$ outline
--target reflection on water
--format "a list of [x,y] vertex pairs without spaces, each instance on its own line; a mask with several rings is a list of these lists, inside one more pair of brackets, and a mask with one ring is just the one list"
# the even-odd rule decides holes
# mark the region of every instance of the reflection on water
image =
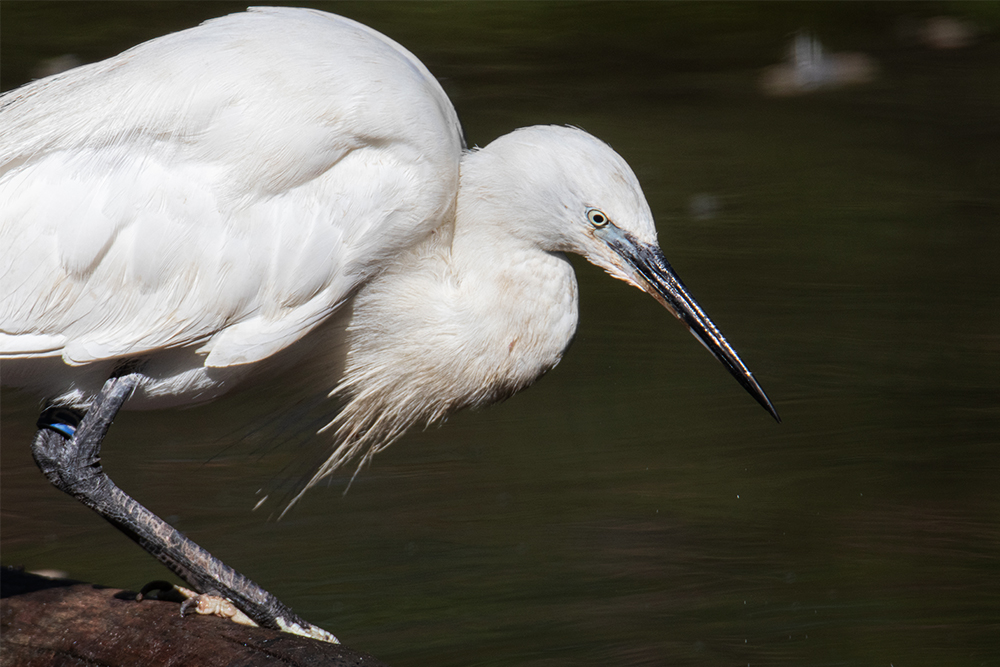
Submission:
[[[778,427],[674,320],[650,299],[581,264],[581,330],[564,362],[535,387],[494,409],[459,415],[442,428],[412,434],[383,454],[341,495],[351,472],[312,492],[281,522],[267,520],[277,503],[251,511],[258,498],[316,452],[292,425],[278,448],[245,425],[280,406],[269,387],[187,411],[123,414],[107,444],[104,463],[121,485],[196,540],[270,589],[306,617],[394,665],[465,664],[994,664],[1000,595],[997,444],[1000,427],[998,277],[1000,51],[992,5],[960,6],[979,27],[965,48],[934,50],[910,35],[944,5],[476,5],[375,5],[333,7],[387,32],[416,52],[444,82],[475,145],[522,124],[575,123],[609,141],[635,167],[658,219],[665,254],[774,398],[785,422]],[[67,570],[74,577],[133,589],[166,573],[124,538],[43,482],[26,451],[38,402],[6,391],[3,395],[2,536],[4,562]],[[4,4],[3,86],[22,81],[34,61],[74,52],[85,61],[229,9],[230,4]],[[866,52],[879,63],[879,77],[865,85],[785,99],[767,98],[756,88],[763,68],[781,61],[791,35],[807,29],[832,51]]]

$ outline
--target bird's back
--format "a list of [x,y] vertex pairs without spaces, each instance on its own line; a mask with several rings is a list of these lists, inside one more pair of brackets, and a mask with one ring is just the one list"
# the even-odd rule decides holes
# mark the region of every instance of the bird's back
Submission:
[[139,46],[113,58],[26,86],[0,98],[0,247],[0,359],[57,358],[76,366],[179,349],[198,350],[189,358],[214,368],[259,362],[304,336],[396,254],[414,245],[453,216],[462,142],[456,114],[439,85],[416,58],[380,34],[346,19],[311,10],[263,9],[219,19]]

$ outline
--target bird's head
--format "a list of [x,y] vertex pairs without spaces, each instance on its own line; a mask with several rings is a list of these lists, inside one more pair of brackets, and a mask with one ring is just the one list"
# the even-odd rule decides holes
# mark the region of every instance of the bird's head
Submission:
[[781,421],[774,407],[740,357],[694,299],[665,258],[659,246],[653,217],[636,176],[623,158],[607,144],[578,128],[551,126],[525,127],[499,138],[480,151],[484,159],[471,168],[489,170],[474,181],[489,185],[480,192],[482,202],[507,209],[506,232],[549,251],[577,253],[614,276],[648,293],[685,324],[691,333],[722,363],[737,380],[776,420]]

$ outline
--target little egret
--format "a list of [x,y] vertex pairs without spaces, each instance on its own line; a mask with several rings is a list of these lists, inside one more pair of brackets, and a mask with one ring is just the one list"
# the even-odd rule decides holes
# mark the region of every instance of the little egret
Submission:
[[0,285],[0,349],[4,383],[40,393],[48,402],[31,449],[49,481],[99,512],[201,593],[228,599],[259,624],[334,640],[163,522],[115,486],[99,467],[100,443],[119,408],[155,408],[207,401],[266,373],[308,364],[325,372],[323,391],[337,398],[341,407],[325,431],[333,451],[309,485],[354,456],[365,460],[417,423],[433,423],[462,408],[494,403],[528,386],[558,363],[577,327],[577,282],[564,253],[574,253],[648,293],[674,314],[776,420],[778,415],[754,377],[673,271],[659,249],[652,215],[632,169],[610,147],[578,128],[522,127],[480,149],[466,150],[456,112],[437,81],[413,55],[388,38],[356,22],[317,10],[259,7],[142,44],[109,59],[34,82],[0,97]]

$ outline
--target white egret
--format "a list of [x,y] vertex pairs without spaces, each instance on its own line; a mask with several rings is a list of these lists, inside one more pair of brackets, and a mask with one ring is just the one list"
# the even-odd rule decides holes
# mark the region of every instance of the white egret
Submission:
[[436,80],[412,54],[379,33],[345,18],[307,9],[257,8],[144,43],[117,56],[26,85],[0,98],[0,349],[4,383],[38,392],[49,401],[33,445],[34,457],[51,482],[95,509],[201,592],[226,597],[260,624],[333,639],[300,619],[265,591],[212,557],[116,488],[99,468],[100,443],[119,407],[154,408],[208,401],[265,371],[292,367],[304,359],[326,371],[324,390],[337,395],[344,405],[327,430],[334,448],[313,482],[353,456],[368,457],[416,423],[432,422],[464,407],[490,404],[526,387],[558,363],[577,325],[577,283],[564,253],[575,253],[649,294],[676,315],[772,416],[778,415],[743,362],[675,275],[659,249],[652,215],[632,170],[610,147],[580,129],[530,126],[466,151],[455,110]]

